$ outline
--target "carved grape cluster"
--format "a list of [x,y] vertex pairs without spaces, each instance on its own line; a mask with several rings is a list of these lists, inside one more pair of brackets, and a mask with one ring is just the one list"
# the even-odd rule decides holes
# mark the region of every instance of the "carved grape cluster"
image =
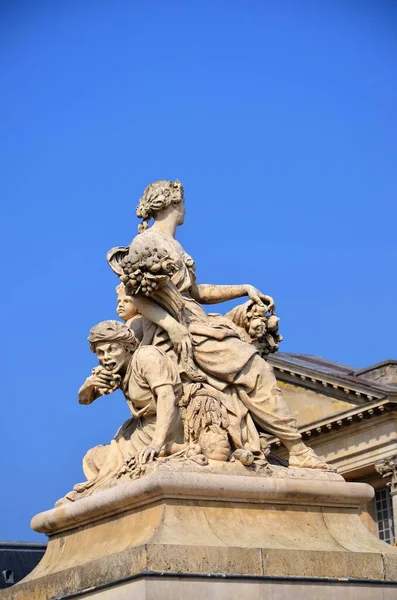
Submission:
[[279,318],[273,314],[265,318],[265,331],[263,336],[258,340],[260,349],[260,355],[263,357],[267,357],[269,354],[277,352],[279,348],[279,343],[283,340],[283,336],[279,332]]
[[172,276],[177,269],[175,263],[166,251],[154,247],[146,246],[139,251],[133,250],[122,260],[121,265],[123,270],[123,274],[120,279],[128,289],[129,295],[141,293],[144,295],[149,296],[154,292]]

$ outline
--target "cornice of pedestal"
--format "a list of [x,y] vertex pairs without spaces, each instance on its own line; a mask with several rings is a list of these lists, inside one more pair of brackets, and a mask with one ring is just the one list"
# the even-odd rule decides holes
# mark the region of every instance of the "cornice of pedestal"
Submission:
[[373,498],[373,489],[366,484],[346,483],[341,476],[334,473],[322,473],[307,469],[291,469],[279,468],[287,475],[278,478],[276,467],[274,475],[241,475],[172,471],[157,471],[145,476],[138,480],[126,482],[96,493],[92,496],[62,505],[37,515],[32,519],[31,526],[36,531],[52,535],[90,524],[157,503],[171,500],[184,504],[192,501],[196,503],[208,502],[218,504],[227,503],[287,505],[292,506],[345,507],[356,508]]

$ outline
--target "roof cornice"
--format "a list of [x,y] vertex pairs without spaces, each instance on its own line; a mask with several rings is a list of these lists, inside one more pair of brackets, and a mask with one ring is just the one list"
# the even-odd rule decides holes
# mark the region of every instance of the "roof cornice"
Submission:
[[389,359],[382,361],[358,370],[353,370],[350,374],[354,376],[359,376],[379,369],[383,367],[386,367],[392,365],[397,365],[397,360],[392,359]]
[[[391,400],[387,398],[368,403],[363,406],[353,408],[343,412],[334,414],[330,417],[322,419],[302,425],[298,429],[302,436],[306,440],[321,434],[325,434],[337,431],[344,427],[370,419],[392,411],[397,411],[397,400]],[[268,438],[269,444],[280,445],[280,441],[275,437]]]
[[295,364],[286,357],[278,355],[273,355],[268,359],[275,371],[277,379],[287,383],[290,383],[328,395],[351,401],[358,405],[370,402],[375,399],[380,399],[388,397],[397,399],[397,391],[389,386],[381,386],[374,384],[371,380],[359,379],[355,380],[352,376],[336,374],[326,374],[316,370],[315,368],[310,368]]

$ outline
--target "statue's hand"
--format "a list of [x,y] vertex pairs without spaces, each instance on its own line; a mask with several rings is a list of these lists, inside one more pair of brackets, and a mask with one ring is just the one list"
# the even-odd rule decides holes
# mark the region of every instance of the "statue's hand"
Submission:
[[173,345],[179,359],[180,365],[188,377],[191,381],[202,382],[206,381],[206,376],[198,371],[194,362],[193,347],[191,338],[187,328],[181,325],[176,320],[167,332]]
[[93,369],[93,374],[87,379],[90,383],[101,395],[105,395],[109,394],[113,392],[119,387],[121,380],[120,375],[111,372],[100,366]]
[[247,296],[254,302],[260,306],[264,306],[264,302],[267,306],[267,310],[273,314],[275,309],[275,304],[273,298],[269,296],[262,294],[258,289],[251,285],[244,285]]
[[175,321],[172,327],[168,330],[168,334],[172,343],[177,354],[182,360],[186,362],[193,358],[193,352],[192,341],[189,333],[187,328]]
[[145,450],[141,451],[140,456],[140,462],[143,464],[153,461],[155,457],[159,454],[161,448],[155,443],[153,441]]

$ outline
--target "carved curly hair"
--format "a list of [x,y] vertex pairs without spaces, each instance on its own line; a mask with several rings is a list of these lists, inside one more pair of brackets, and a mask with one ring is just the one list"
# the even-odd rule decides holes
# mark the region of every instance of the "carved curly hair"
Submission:
[[139,203],[136,209],[136,214],[138,218],[142,219],[142,223],[137,227],[140,234],[148,228],[148,221],[158,212],[166,208],[172,204],[178,204],[184,198],[184,191],[181,183],[178,179],[174,182],[166,180],[159,180],[147,186],[142,197],[140,198]]

